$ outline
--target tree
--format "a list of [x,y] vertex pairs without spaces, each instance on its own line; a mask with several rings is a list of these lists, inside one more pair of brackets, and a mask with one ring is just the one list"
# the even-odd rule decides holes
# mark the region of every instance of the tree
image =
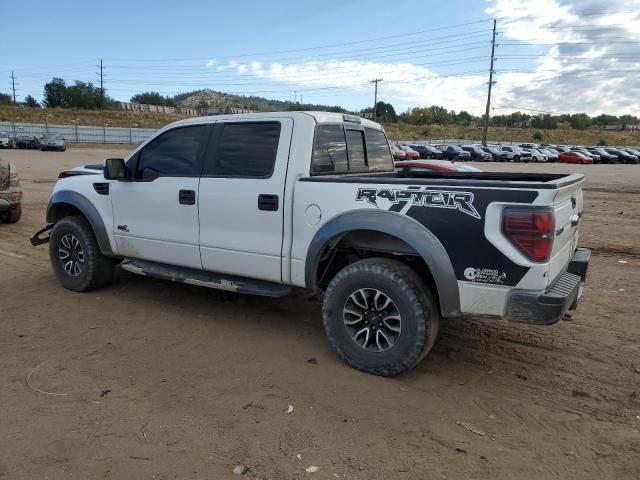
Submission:
[[376,105],[376,118],[378,121],[395,123],[398,119],[398,116],[392,104],[379,101]]
[[473,119],[472,115],[462,109],[457,116],[457,123],[464,125],[469,125],[472,123]]
[[38,101],[33,96],[29,95],[27,95],[23,101],[23,105],[27,107],[34,108],[40,107],[40,105]]
[[590,117],[584,113],[570,115],[568,120],[572,128],[580,130],[586,130],[590,128],[593,124]]
[[49,108],[58,107],[68,107],[67,102],[66,91],[67,87],[65,82],[63,79],[55,77],[48,83],[44,87],[44,105]]
[[592,119],[595,124],[599,126],[603,126],[609,124],[616,124],[620,123],[618,117],[612,115],[604,114],[604,113]]
[[164,97],[158,92],[149,91],[134,95],[130,100],[131,102],[144,104],[164,106],[176,106],[176,102],[169,97]]
[[104,97],[100,88],[95,86],[90,82],[75,81],[73,85],[68,86],[62,78],[53,78],[51,82],[44,85],[44,105],[49,108],[59,107],[66,108],[79,108],[96,109],[105,107],[110,108],[115,105],[115,101],[107,96]]
[[29,95],[24,99],[24,105],[28,107],[34,108],[38,108],[41,106],[38,102],[33,96]]
[[12,98],[10,95],[2,93],[0,93],[0,105],[10,105],[14,102],[12,102]]

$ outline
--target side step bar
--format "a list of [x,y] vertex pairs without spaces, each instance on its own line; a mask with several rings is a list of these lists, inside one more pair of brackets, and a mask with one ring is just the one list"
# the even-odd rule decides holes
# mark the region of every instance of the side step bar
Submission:
[[124,270],[141,275],[177,282],[240,293],[274,297],[280,297],[288,295],[291,291],[289,286],[267,281],[254,279],[199,270],[134,259],[124,259],[120,265]]

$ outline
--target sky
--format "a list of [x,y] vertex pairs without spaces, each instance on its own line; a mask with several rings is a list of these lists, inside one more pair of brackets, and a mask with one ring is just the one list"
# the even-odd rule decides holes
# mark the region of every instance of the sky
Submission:
[[[418,0],[326,0],[319,2],[284,0],[261,1],[165,0],[111,0],[107,2],[75,1],[0,0],[2,54],[0,58],[0,92],[11,93],[10,73],[14,71],[17,101],[30,94],[41,100],[44,83],[54,77],[98,83],[99,62],[102,58],[106,93],[117,100],[128,101],[133,94],[151,90],[170,95],[203,88],[268,98],[341,106],[354,111],[373,105],[374,86],[370,81],[379,77],[378,99],[392,104],[399,113],[410,108],[437,105],[481,115],[486,105],[493,19],[497,21],[496,56],[491,115],[521,111],[532,113],[640,114],[640,0],[449,0],[445,2]],[[29,22],[6,20],[23,18],[27,11]]]

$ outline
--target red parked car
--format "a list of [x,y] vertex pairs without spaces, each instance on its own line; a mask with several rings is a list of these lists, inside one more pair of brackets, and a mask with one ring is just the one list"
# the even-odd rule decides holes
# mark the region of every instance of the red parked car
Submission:
[[420,159],[420,153],[417,151],[412,149],[412,148],[405,145],[402,145],[398,147],[405,152],[407,161],[408,160],[416,160]]
[[406,161],[396,161],[395,164],[396,171],[405,173],[418,172],[427,172],[431,171],[440,172],[479,172],[482,170],[462,163],[445,160],[408,160]]
[[405,152],[401,149],[395,145],[390,145],[392,155],[394,160],[406,160],[407,156],[406,152]]
[[570,163],[589,164],[593,163],[593,159],[579,152],[575,151],[568,151],[566,152],[561,152],[558,157],[559,162]]

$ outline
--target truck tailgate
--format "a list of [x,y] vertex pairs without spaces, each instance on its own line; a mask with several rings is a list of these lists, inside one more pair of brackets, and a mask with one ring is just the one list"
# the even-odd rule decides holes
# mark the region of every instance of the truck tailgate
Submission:
[[549,265],[548,280],[551,284],[566,268],[573,255],[578,243],[578,228],[582,217],[583,207],[582,181],[562,187],[558,189],[553,205],[555,216],[555,237]]

